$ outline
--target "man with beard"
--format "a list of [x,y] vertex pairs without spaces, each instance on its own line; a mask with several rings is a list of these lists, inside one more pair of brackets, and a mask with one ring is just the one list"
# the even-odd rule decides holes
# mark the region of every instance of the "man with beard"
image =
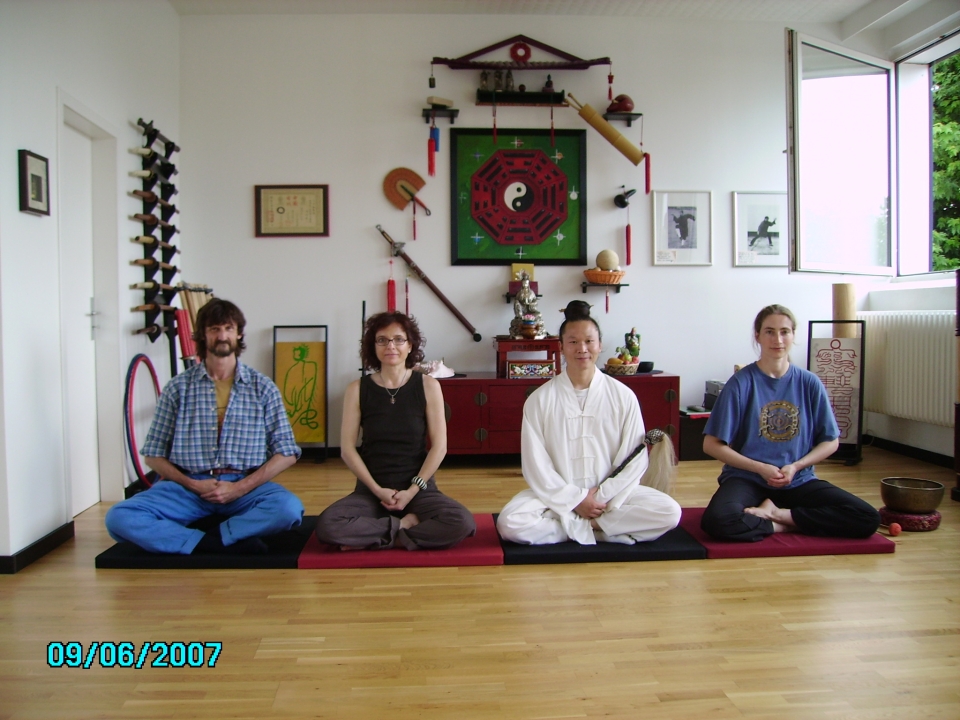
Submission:
[[[227,300],[213,299],[198,311],[194,339],[201,362],[173,378],[163,390],[141,454],[161,479],[148,490],[115,505],[106,515],[106,527],[114,539],[132,542],[150,552],[183,554],[200,553],[260,554],[268,550],[261,537],[287,530],[300,524],[304,507],[297,497],[271,480],[296,462],[300,454],[278,389],[270,379],[237,360],[245,347],[242,338],[246,320],[238,307]],[[211,515],[226,516],[226,520],[209,533],[189,527],[191,523]]]

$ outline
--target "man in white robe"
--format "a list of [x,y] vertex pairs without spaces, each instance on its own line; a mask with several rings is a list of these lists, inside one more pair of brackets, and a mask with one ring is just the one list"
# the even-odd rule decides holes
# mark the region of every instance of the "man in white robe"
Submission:
[[583,350],[592,339],[586,337],[594,321],[570,323],[580,333],[580,357],[567,348],[571,340],[562,334],[563,351],[567,364],[566,372],[538,388],[524,404],[521,450],[523,475],[529,486],[506,504],[496,524],[503,539],[525,544],[548,544],[573,540],[586,545],[604,541],[628,544],[653,540],[679,525],[680,506],[668,495],[639,483],[648,466],[648,451],[644,450],[615,477],[602,482],[643,440],[645,431],[637,399],[627,386],[597,371],[594,363],[599,352],[599,328],[595,337],[596,349]]

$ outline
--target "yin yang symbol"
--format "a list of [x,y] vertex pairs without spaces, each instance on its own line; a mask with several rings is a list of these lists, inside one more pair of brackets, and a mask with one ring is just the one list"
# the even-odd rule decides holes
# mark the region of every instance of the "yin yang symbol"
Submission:
[[532,205],[534,201],[534,192],[529,186],[522,182],[511,182],[505,189],[503,195],[504,204],[509,208],[515,212],[522,212],[529,209]]

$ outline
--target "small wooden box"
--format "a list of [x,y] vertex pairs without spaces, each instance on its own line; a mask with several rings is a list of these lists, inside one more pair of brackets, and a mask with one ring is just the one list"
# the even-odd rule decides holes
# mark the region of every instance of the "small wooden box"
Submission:
[[555,377],[556,371],[554,360],[507,360],[507,378],[512,379],[549,379]]

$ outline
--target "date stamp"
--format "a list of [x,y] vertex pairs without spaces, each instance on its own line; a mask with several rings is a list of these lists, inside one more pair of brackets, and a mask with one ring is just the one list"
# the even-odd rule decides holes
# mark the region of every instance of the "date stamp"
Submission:
[[103,668],[112,668],[116,667],[141,669],[146,668],[189,668],[215,667],[222,650],[222,642],[167,642],[163,641],[138,643],[130,642],[91,642],[86,648],[82,642],[54,642],[47,644],[47,665],[52,668],[64,667],[90,669],[96,665]]

